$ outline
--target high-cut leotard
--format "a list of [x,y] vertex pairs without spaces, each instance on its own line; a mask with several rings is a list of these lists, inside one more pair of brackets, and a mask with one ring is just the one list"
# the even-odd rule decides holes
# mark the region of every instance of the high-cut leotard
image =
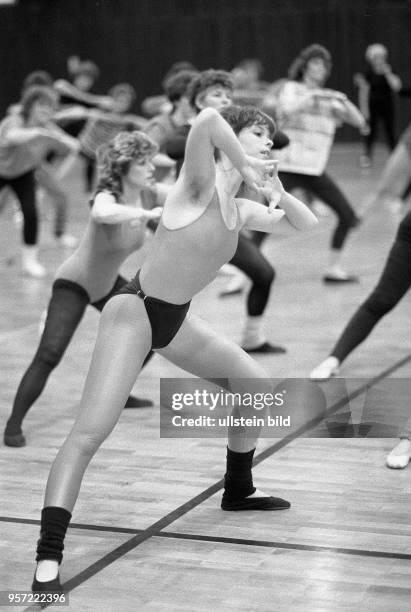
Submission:
[[143,299],[152,329],[152,348],[160,348],[169,344],[183,322],[188,310],[191,298],[214,279],[221,266],[231,259],[237,248],[240,219],[236,208],[236,220],[233,228],[229,230],[222,216],[218,194],[215,190],[210,202],[202,214],[190,224],[176,229],[168,229],[161,220],[144,263],[134,279],[119,291],[119,294],[134,294]]

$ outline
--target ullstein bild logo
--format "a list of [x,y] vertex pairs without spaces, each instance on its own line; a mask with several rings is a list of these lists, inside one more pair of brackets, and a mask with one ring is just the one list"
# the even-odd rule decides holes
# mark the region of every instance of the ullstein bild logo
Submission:
[[[226,437],[228,428],[255,428],[258,435],[269,438],[282,437],[296,432],[300,436],[321,437],[396,437],[411,427],[407,409],[411,388],[411,379],[385,379],[381,381],[372,381],[365,379],[333,379],[324,384],[305,379],[220,379],[206,380],[191,378],[187,379],[160,379],[160,437]],[[391,399],[389,415],[386,410],[387,393]]]

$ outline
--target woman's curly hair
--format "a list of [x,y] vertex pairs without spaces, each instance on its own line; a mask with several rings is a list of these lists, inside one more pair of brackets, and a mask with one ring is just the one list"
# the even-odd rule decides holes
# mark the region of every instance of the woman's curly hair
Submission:
[[109,191],[116,197],[121,196],[123,189],[122,184],[122,180],[129,170],[131,163],[135,161],[142,164],[153,157],[158,151],[158,146],[146,133],[139,131],[134,131],[130,132],[120,132],[107,144],[101,145],[97,151],[97,161],[98,181],[96,193],[103,190]]
[[309,61],[314,58],[319,58],[323,60],[327,69],[327,77],[331,73],[332,63],[331,55],[327,49],[321,45],[317,44],[312,44],[302,50],[296,59],[291,64],[288,71],[288,77],[292,80],[301,81],[303,78]]

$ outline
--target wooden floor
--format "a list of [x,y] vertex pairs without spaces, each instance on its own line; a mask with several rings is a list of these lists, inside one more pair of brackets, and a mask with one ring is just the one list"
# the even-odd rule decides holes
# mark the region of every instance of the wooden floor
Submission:
[[[394,440],[386,437],[324,438],[324,424],[288,439],[262,439],[257,450],[255,481],[260,488],[291,500],[291,510],[275,513],[225,513],[220,510],[221,480],[225,465],[225,439],[167,439],[159,437],[159,378],[186,375],[157,355],[141,374],[134,391],[155,401],[155,408],[124,412],[118,425],[88,469],[68,535],[61,575],[70,593],[69,611],[181,610],[330,612],[343,611],[409,611],[411,607],[411,472],[388,470],[383,461]],[[359,285],[331,288],[320,283],[334,218],[326,215],[312,232],[289,234],[279,229],[263,246],[278,273],[269,303],[266,328],[269,338],[288,347],[285,355],[259,358],[271,377],[303,378],[328,352],[352,312],[376,282],[401,217],[387,208],[375,212],[351,237],[345,266],[362,277]],[[74,419],[99,320],[91,309],[86,315],[62,363],[53,374],[44,393],[25,420],[26,448],[16,449],[0,446],[0,503],[1,591],[28,591],[34,570],[34,553],[46,479],[52,461]],[[49,218],[43,222],[41,257],[51,272],[46,280],[25,279],[18,271],[19,229],[10,206],[3,206],[0,219],[0,277],[2,298],[0,305],[0,415],[3,425],[10,411],[16,387],[37,346],[39,318],[48,301],[53,270],[70,253],[52,244]],[[360,392],[350,405],[367,403],[386,417],[386,424],[409,411],[411,368],[410,310],[411,296],[407,295],[391,315],[381,322],[372,335],[345,363],[342,372]],[[244,310],[244,298],[217,299],[225,278],[220,276],[194,300],[193,310],[235,341],[239,340]],[[373,186],[385,159],[384,150],[379,151],[377,167],[365,174],[358,168],[359,151],[355,146],[338,146],[332,154],[331,170],[356,207]],[[88,208],[81,196],[79,182],[71,181],[72,207],[70,230],[79,237]],[[329,418],[343,423],[347,404]],[[136,270],[137,257],[123,267],[129,276]]]

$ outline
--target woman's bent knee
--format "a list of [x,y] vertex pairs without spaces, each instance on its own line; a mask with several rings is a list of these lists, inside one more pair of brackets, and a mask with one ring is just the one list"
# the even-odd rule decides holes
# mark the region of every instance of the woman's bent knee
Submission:
[[111,430],[107,432],[101,431],[84,432],[86,431],[73,431],[68,440],[68,443],[72,445],[80,453],[87,456],[93,456],[108,436]]

